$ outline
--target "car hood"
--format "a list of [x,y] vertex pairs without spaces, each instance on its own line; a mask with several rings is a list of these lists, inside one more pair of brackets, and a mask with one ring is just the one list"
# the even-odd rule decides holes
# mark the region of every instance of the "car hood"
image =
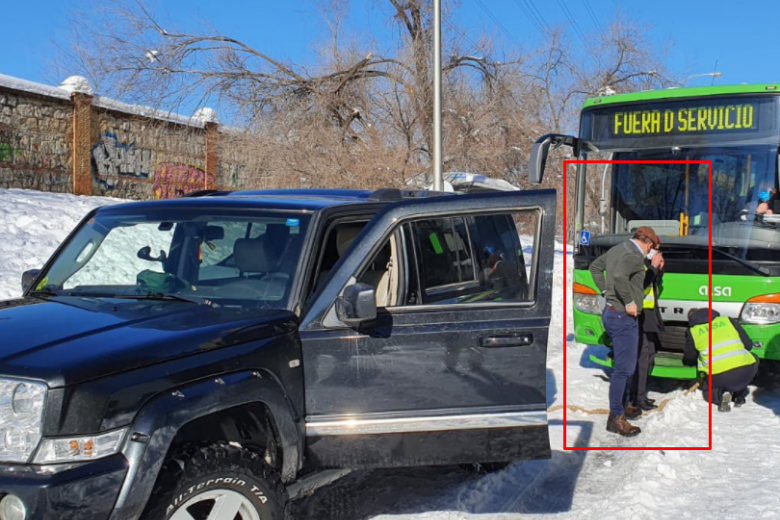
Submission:
[[43,380],[52,388],[69,385],[213,349],[227,347],[293,331],[297,326],[297,317],[288,310],[237,309],[194,304],[186,302],[62,297],[53,297],[48,299],[28,298],[0,302],[0,375]]

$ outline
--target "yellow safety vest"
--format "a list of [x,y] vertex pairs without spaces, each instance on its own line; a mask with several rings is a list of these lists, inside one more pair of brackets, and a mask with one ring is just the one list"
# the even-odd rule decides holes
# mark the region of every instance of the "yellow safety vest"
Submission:
[[[654,284],[650,284],[644,291],[643,308],[648,309],[655,309],[656,296],[654,293]],[[645,265],[645,271],[648,271],[648,267]]]
[[[712,375],[719,374],[737,368],[755,363],[755,357],[745,349],[738,332],[727,316],[720,316],[712,320]],[[709,323],[692,326],[690,330],[693,338],[695,347],[699,353],[698,364],[699,371],[708,372]]]

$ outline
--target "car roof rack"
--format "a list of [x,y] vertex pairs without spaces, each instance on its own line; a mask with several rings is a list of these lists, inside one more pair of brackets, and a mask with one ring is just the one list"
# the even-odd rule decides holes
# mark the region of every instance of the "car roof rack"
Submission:
[[451,193],[427,190],[402,189],[394,188],[381,188],[373,192],[368,196],[367,200],[377,202],[392,202],[407,199],[424,198],[448,195],[454,195]]
[[225,190],[208,189],[206,190],[200,190],[183,195],[183,198],[192,198],[212,196],[219,196],[226,195],[231,193],[231,191]]

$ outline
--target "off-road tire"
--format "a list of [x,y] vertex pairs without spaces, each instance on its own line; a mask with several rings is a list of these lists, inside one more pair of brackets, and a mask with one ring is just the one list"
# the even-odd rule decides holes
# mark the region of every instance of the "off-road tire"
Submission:
[[141,520],[168,520],[184,504],[199,495],[219,490],[227,490],[237,492],[250,501],[257,511],[261,520],[286,520],[285,512],[288,496],[277,472],[268,466],[260,454],[224,443],[216,443],[208,446],[195,448],[190,447],[167,458],[162,467],[160,476]]

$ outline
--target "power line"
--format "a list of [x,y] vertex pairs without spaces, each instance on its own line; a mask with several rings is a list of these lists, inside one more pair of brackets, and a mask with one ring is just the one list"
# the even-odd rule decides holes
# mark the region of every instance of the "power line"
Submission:
[[586,47],[589,45],[584,34],[576,20],[576,19],[572,14],[565,2],[565,0],[557,0],[558,5],[560,6],[564,14],[571,23],[575,31],[581,39]]
[[512,42],[519,47],[523,47],[511,34],[506,28],[485,5],[481,0],[474,0],[482,9],[493,21]]
[[514,0],[514,1],[518,7],[523,13],[528,20],[533,24],[543,37],[547,37],[547,34],[545,34],[544,26],[542,24],[541,20],[538,19],[533,12],[529,10],[524,1],[522,4],[520,0]]
[[536,6],[533,0],[522,0],[528,5],[529,5],[531,9],[541,21],[547,34],[552,34],[552,30],[550,24],[546,20],[543,15]]
[[469,38],[465,30],[462,30],[458,27],[452,22],[448,19],[443,19],[455,32],[459,33],[460,37],[466,40],[470,45],[476,49],[480,48],[474,41]]
[[582,2],[585,7],[586,11],[590,17],[593,22],[595,26],[598,30],[603,31],[603,28],[600,23],[589,1],[590,0],[582,0]]

